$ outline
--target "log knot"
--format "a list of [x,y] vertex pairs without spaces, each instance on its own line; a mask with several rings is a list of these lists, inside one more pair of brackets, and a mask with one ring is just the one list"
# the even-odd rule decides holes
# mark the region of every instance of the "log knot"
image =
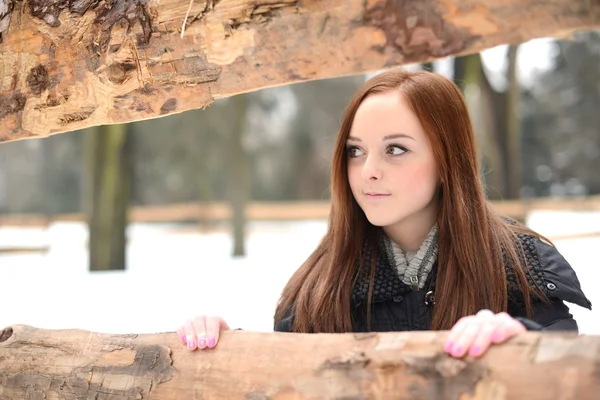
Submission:
[[49,74],[46,69],[43,65],[39,65],[31,69],[27,77],[27,83],[33,94],[39,96],[43,91],[47,89],[50,84]]
[[164,115],[171,112],[175,110],[177,106],[177,99],[175,98],[168,98],[162,106],[160,110],[160,115]]
[[367,366],[370,362],[370,358],[363,352],[350,352],[345,354],[338,357],[326,360],[323,364],[320,369],[325,370],[344,370],[357,368],[361,369]]
[[472,36],[467,30],[458,28],[444,21],[443,13],[438,1],[426,0],[415,2],[400,2],[396,0],[388,0],[384,2],[379,2],[370,7],[366,6],[364,17],[366,24],[380,29],[386,34],[387,46],[393,46],[404,55],[406,63],[412,60],[422,61],[446,56],[453,53],[459,52],[468,46],[467,40]]
[[100,39],[97,45],[95,43],[93,50],[103,53],[107,51],[111,36],[112,28],[119,23],[126,23],[128,32],[139,22],[143,33],[138,39],[138,45],[148,45],[152,31],[151,19],[142,0],[109,0],[99,7],[96,18],[94,22],[97,26],[100,26]]
[[27,98],[21,93],[17,91],[11,94],[8,98],[0,95],[0,119],[4,118],[7,115],[19,112],[23,110],[25,106]]
[[130,76],[130,71],[134,70],[137,68],[134,62],[129,63],[114,63],[110,65],[107,69],[107,74],[108,78],[112,83],[119,84],[123,84]]
[[7,327],[9,328],[6,328],[1,331],[0,332],[0,343],[3,342],[4,342],[9,339],[12,335],[13,334],[13,330],[11,327]]
[[480,361],[476,360],[465,361],[453,358],[445,353],[436,352],[429,354],[414,354],[406,353],[401,356],[402,361],[406,364],[408,373],[419,375],[425,379],[420,383],[412,383],[410,390],[413,396],[418,397],[442,399],[458,399],[465,394],[473,395],[478,382],[487,376],[487,369]]

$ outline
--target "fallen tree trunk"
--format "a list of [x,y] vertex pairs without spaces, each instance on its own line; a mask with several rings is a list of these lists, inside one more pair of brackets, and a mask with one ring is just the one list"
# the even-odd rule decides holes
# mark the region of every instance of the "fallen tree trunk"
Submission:
[[[204,222],[215,222],[232,220],[232,206],[220,201],[205,203],[180,203],[150,206],[131,206],[128,218],[131,223],[138,223],[190,222],[198,220]],[[328,218],[331,204],[329,201],[273,201],[271,202],[249,202],[245,210],[246,219],[254,221],[284,221],[307,220],[323,220]],[[495,212],[501,215],[521,220],[525,219],[531,211],[600,211],[600,194],[581,198],[535,198],[524,200],[490,201]],[[0,227],[46,227],[55,222],[80,222],[85,221],[85,215],[80,213],[50,215],[32,214],[0,214]]]
[[600,390],[600,337],[561,333],[528,333],[501,346],[494,347],[481,359],[453,359],[440,351],[445,333],[427,332],[368,334],[305,335],[276,333],[225,332],[218,347],[213,350],[189,352],[172,333],[136,335],[116,335],[92,333],[79,330],[51,331],[13,325],[0,333],[0,399],[162,399],[307,399],[532,399],[596,399]]
[[0,141],[39,137],[110,123],[123,123],[162,116],[207,106],[216,99],[272,86],[366,72],[413,62],[420,62],[447,56],[473,53],[503,43],[517,43],[538,37],[567,35],[574,31],[591,29],[600,25],[600,3],[596,1],[548,0],[543,2],[531,0],[330,0],[326,2],[311,0],[94,0],[0,0]]

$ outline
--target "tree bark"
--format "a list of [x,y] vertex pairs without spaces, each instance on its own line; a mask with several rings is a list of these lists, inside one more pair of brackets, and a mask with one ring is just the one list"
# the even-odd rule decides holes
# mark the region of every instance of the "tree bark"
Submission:
[[89,170],[86,181],[87,187],[86,206],[89,235],[88,245],[89,249],[89,269],[93,271],[98,270],[126,270],[126,232],[131,192],[131,166],[127,143],[130,138],[127,132],[127,126],[123,124],[115,125],[102,126],[98,131],[87,133],[86,154]]
[[507,85],[506,90],[498,92],[492,87],[481,64],[481,81],[480,88],[488,109],[486,114],[489,121],[489,135],[491,146],[488,147],[489,154],[493,156],[491,168],[492,172],[496,171],[499,179],[493,179],[492,184],[494,190],[490,191],[491,194],[498,193],[499,197],[491,196],[491,198],[516,199],[520,198],[520,190],[522,182],[521,141],[521,121],[519,109],[520,89],[516,74],[517,68],[517,56],[518,44],[508,46],[506,59],[507,63],[506,77]]
[[522,184],[522,164],[521,160],[522,154],[521,147],[521,126],[520,103],[521,88],[518,81],[517,72],[517,56],[519,44],[508,46],[507,57],[507,68],[506,77],[507,81],[505,117],[507,129],[506,131],[507,155],[507,173],[508,183],[507,198],[512,199],[520,198],[520,191]]
[[[468,70],[469,65],[472,64],[471,59],[478,56],[477,54],[468,55],[459,57],[455,57],[453,61],[453,66],[454,70],[453,75],[453,80],[455,84],[459,87],[464,97],[466,89],[468,83],[467,78],[473,78],[473,74],[470,74]],[[471,82],[472,83],[478,83],[476,82]]]
[[489,158],[489,166],[490,182],[488,190],[488,194],[491,199],[499,200],[508,198],[508,190],[509,182],[508,171],[507,134],[506,136],[507,129],[506,108],[508,104],[506,92],[498,92],[492,86],[488,78],[480,58],[479,62],[480,74],[480,88],[486,125],[486,153]]
[[[482,178],[486,186],[488,198],[496,200],[502,198],[504,183],[503,179],[504,166],[501,162],[500,151],[496,138],[496,122],[499,118],[496,114],[496,110],[494,100],[490,94],[493,89],[490,84],[485,73],[482,61],[481,54],[472,54],[454,59],[454,81],[461,89],[473,113],[473,120],[482,171]],[[469,84],[476,85],[479,90],[475,101],[468,97],[466,89]]]
[[236,257],[245,255],[246,208],[250,197],[251,184],[250,179],[251,179],[247,154],[243,144],[243,140],[247,119],[249,99],[247,94],[235,96],[231,100],[234,105],[231,110],[236,114],[231,117],[234,119],[233,127],[229,133],[229,146],[224,147],[225,153],[223,156],[228,158],[227,164],[229,177],[227,191],[228,201],[232,212],[231,219],[232,234],[233,244],[232,255]]
[[77,330],[50,331],[17,325],[0,332],[0,399],[116,399],[120,400],[229,399],[339,399],[528,399],[532,400],[567,399],[596,399],[600,390],[600,337],[563,333],[527,333],[502,345],[492,347],[482,359],[454,359],[441,351],[446,332],[417,332],[365,334],[313,334],[261,333],[237,331],[224,332],[218,347],[212,350],[189,352],[178,340],[174,333],[131,335],[100,334]]
[[105,124],[142,120],[209,106],[215,99],[283,84],[368,72],[414,62],[425,62],[436,58],[473,53],[504,43],[519,43],[536,37],[565,36],[575,31],[591,29],[600,25],[600,4],[596,1],[546,0],[406,0],[329,0],[326,7],[318,0],[175,0],[155,1],[127,0],[32,0],[26,1],[0,0],[0,141],[39,137]]

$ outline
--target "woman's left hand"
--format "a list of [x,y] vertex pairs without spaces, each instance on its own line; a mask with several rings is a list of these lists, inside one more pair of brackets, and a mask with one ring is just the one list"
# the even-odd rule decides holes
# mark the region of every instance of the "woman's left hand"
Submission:
[[461,318],[454,326],[451,330],[444,347],[444,351],[457,358],[463,357],[467,353],[472,356],[478,357],[484,354],[492,344],[502,343],[520,333],[526,332],[526,328],[518,321],[505,312],[496,314],[489,310],[482,310],[475,315]]

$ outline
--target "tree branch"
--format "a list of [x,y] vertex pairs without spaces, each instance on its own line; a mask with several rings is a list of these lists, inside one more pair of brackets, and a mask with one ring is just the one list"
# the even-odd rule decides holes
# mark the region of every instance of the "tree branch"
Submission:
[[191,6],[182,39],[182,25],[190,4],[188,0],[33,0],[26,1],[0,0],[0,141],[39,137],[103,124],[128,122],[153,118],[208,106],[216,99],[263,88],[311,80],[355,74],[448,56],[474,53],[503,43],[518,43],[541,36],[560,36],[600,26],[600,4],[596,1],[543,0],[405,0],[329,0],[325,3],[313,0],[195,0]]
[[53,331],[17,325],[0,331],[0,399],[36,398],[148,400],[195,399],[405,399],[524,399],[541,400],[561,398],[596,399],[600,389],[600,337],[563,333],[528,333],[499,346],[493,346],[482,359],[454,359],[441,351],[446,332],[420,332],[361,334],[296,334],[225,331],[217,349],[191,352],[180,343],[174,333],[135,335],[113,335],[74,330]]

